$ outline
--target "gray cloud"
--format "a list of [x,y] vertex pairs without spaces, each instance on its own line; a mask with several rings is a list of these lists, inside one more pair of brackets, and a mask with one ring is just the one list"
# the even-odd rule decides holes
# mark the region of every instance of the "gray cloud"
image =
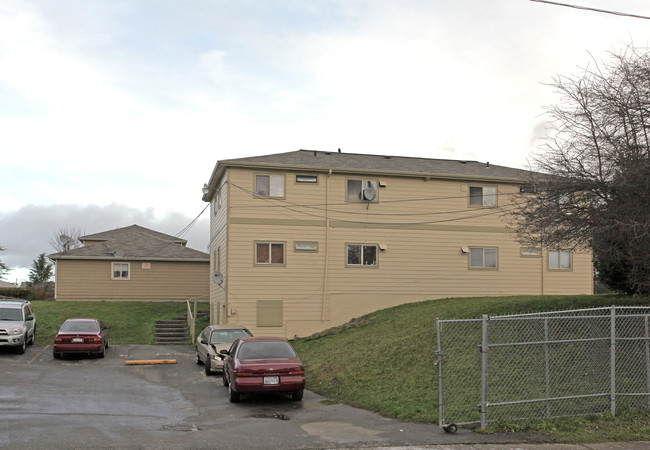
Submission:
[[[27,205],[13,212],[0,213],[0,245],[6,248],[0,254],[0,259],[12,269],[29,267],[41,252],[48,254],[56,252],[48,242],[62,228],[78,228],[84,234],[91,234],[135,224],[174,236],[185,228],[194,218],[178,213],[172,213],[158,219],[153,208],[142,210],[114,203],[106,206],[90,205]],[[209,234],[209,215],[206,211],[182,237],[188,241],[187,246],[197,250],[208,252]]]

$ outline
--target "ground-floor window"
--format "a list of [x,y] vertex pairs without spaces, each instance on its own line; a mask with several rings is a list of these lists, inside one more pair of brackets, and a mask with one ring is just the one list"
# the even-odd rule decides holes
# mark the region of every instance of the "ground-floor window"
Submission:
[[470,268],[489,269],[494,269],[498,268],[498,252],[497,248],[475,247],[470,247],[470,260],[469,264]]
[[347,265],[354,266],[377,266],[377,244],[347,244]]
[[130,263],[121,263],[113,262],[112,265],[112,273],[111,278],[115,280],[130,280]]
[[572,252],[564,250],[549,250],[548,255],[549,269],[554,270],[572,270]]

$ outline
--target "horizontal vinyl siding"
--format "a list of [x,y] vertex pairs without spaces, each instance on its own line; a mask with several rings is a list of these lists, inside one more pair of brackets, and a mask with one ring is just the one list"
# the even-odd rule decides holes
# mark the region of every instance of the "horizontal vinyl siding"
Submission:
[[198,297],[206,299],[209,295],[209,263],[171,262],[154,261],[150,262],[151,269],[142,269],[142,261],[130,262],[130,280],[111,280],[112,261],[57,260],[57,300],[83,300],[87,299],[108,300],[181,300]]
[[217,202],[213,201],[211,205],[210,224],[210,274],[219,269],[215,259],[219,246],[221,249],[221,255],[220,270],[224,277],[224,282],[220,286],[210,280],[209,286],[211,309],[211,324],[226,323],[220,317],[219,308],[222,316],[225,311],[226,299],[226,293],[225,288],[228,282],[228,270],[227,225],[229,198],[229,187],[226,177],[222,182],[220,189],[221,203],[221,207],[217,208]]
[[[309,334],[380,308],[407,302],[447,297],[537,294],[591,294],[592,278],[591,254],[574,255],[573,271],[555,272],[547,270],[546,251],[543,258],[521,257],[521,248],[507,228],[499,208],[468,207],[469,183],[450,181],[381,177],[377,203],[346,202],[346,176],[334,175],[329,178],[330,194],[326,199],[327,174],[319,174],[318,185],[296,185],[293,173],[286,173],[286,198],[281,200],[257,198],[251,194],[255,171],[231,170],[230,187],[230,227],[228,235],[228,303],[232,313],[228,321],[248,325],[254,333],[298,335]],[[378,252],[377,268],[346,266],[346,243],[385,245],[386,250]],[[257,300],[283,300],[284,327],[255,329]],[[256,241],[285,242],[285,265],[254,265],[254,245]],[[469,255],[461,252],[462,247],[498,247],[498,268],[494,270],[469,269]],[[508,195],[519,192],[517,186],[497,185],[499,206],[509,204]],[[294,252],[294,241],[318,241],[318,252]],[[327,269],[326,297],[322,292]],[[329,234],[325,226],[327,218],[330,222]]]

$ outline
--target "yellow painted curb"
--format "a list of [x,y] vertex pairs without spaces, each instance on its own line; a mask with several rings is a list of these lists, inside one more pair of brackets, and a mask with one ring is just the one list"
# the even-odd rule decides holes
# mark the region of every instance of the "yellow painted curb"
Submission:
[[125,365],[140,365],[161,364],[176,364],[178,360],[174,359],[164,359],[162,360],[131,360],[125,361]]

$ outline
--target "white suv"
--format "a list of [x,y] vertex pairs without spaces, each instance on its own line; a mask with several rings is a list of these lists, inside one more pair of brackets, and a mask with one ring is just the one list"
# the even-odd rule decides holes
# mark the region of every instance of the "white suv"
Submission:
[[25,353],[26,345],[34,343],[36,328],[36,319],[29,301],[15,300],[17,301],[0,301],[0,347],[7,346],[14,347],[19,354]]

